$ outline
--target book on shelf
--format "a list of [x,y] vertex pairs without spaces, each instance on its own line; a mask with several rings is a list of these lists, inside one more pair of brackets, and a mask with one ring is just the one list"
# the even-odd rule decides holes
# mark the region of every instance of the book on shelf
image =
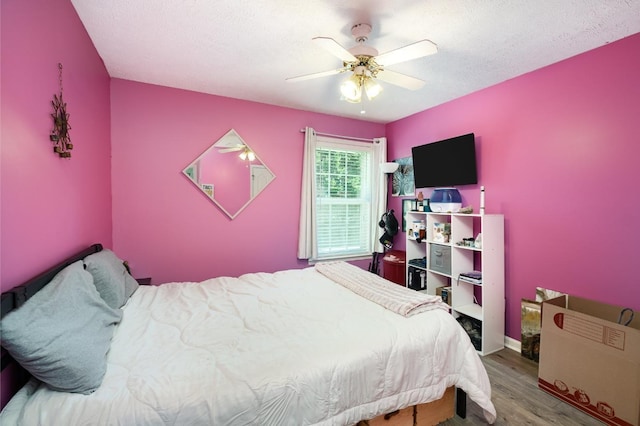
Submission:
[[471,272],[466,272],[462,273],[459,275],[459,279],[465,281],[470,282],[476,284],[481,284],[482,282],[482,273],[479,271],[469,271]]

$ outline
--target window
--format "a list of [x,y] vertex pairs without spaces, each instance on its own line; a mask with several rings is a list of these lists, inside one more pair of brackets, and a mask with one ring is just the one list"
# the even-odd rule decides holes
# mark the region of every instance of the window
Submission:
[[298,247],[297,252],[298,259],[306,259],[313,263],[320,260],[338,259],[347,260],[367,258],[375,251],[379,252],[384,249],[379,239],[381,229],[378,225],[378,219],[386,210],[387,182],[382,166],[386,159],[386,138],[382,137],[371,140],[337,138],[332,135],[317,134],[313,128],[306,127],[303,159]]
[[373,175],[373,145],[318,137],[315,153],[315,183],[316,187],[315,208],[317,244],[317,259],[324,259],[363,256],[370,256],[373,250],[372,224],[374,221],[372,203]]

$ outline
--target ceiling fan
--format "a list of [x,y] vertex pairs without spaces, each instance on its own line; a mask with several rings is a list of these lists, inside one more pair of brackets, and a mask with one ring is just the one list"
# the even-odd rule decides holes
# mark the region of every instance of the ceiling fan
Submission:
[[347,101],[356,103],[360,102],[363,89],[369,99],[375,98],[383,88],[375,81],[378,80],[411,90],[418,90],[425,84],[423,80],[387,69],[387,66],[427,56],[437,52],[437,46],[432,42],[425,39],[379,55],[377,50],[371,46],[365,45],[372,28],[369,24],[361,23],[353,26],[351,32],[358,44],[350,49],[346,49],[333,39],[326,37],[316,37],[312,39],[315,43],[343,61],[343,67],[327,71],[303,75],[286,79],[290,82],[300,81],[348,72],[353,73],[341,86],[341,93]]
[[232,147],[222,148],[218,150],[219,153],[224,154],[234,152],[240,152],[239,157],[243,160],[247,160],[251,161],[255,160],[255,154],[246,144],[240,144]]
[[233,135],[227,134],[226,136],[214,144],[213,147],[217,148],[219,153],[224,154],[234,152],[240,152],[239,157],[243,160],[247,159],[251,161],[255,160],[255,155],[251,149],[238,137],[233,137]]

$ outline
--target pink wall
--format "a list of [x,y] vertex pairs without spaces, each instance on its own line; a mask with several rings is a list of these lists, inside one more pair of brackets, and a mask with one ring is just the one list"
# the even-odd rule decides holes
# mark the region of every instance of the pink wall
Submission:
[[[487,189],[487,211],[506,214],[507,335],[519,340],[521,297],[532,297],[536,285],[640,309],[640,290],[632,276],[640,227],[633,212],[640,204],[637,188],[640,118],[640,34],[398,121],[387,126],[121,80],[111,81],[68,0],[1,0],[2,112],[0,287],[7,290],[85,245],[100,241],[130,261],[137,276],[152,276],[156,283],[307,266],[296,258],[303,127],[309,125],[320,131],[364,137],[388,136],[390,158],[409,156],[411,146],[474,131],[478,137],[480,181]],[[274,182],[233,222],[186,180],[180,171],[230,128],[235,128],[277,176]],[[57,62],[64,63],[65,98],[69,105],[74,149],[71,161],[54,157],[49,140],[52,95],[57,92]],[[466,202],[477,206],[478,189],[474,186],[462,190]],[[400,199],[392,197],[391,206],[400,212]],[[3,404],[8,383],[2,375]],[[395,249],[404,245],[398,237]]]
[[[2,0],[1,8],[1,118],[1,187],[0,284],[2,291],[11,288],[58,262],[68,255],[95,242],[111,245],[110,121],[109,100],[109,77],[69,0]],[[49,137],[52,128],[51,103],[54,93],[59,92],[57,62],[63,63],[64,96],[70,114],[71,136],[74,147],[71,159],[62,159],[54,155]],[[8,375],[2,374],[2,406],[6,401],[6,390],[10,387]]]
[[[520,299],[534,297],[536,285],[640,310],[640,287],[635,276],[640,225],[636,211],[640,206],[639,182],[640,134],[640,33],[636,35],[387,125],[386,134],[390,142],[389,158],[410,156],[412,146],[471,132],[476,134],[479,157],[479,180],[486,188],[487,212],[505,214],[507,335],[520,341]],[[479,205],[479,186],[461,187],[465,204]],[[401,212],[400,198],[392,198],[390,206]]]
[[[236,275],[252,271],[271,271],[307,266],[296,259],[303,135],[299,130],[307,126],[315,127],[317,131],[363,137],[383,136],[384,125],[342,118],[128,81],[114,79],[111,84],[113,179],[113,238],[115,251],[130,262],[136,276],[152,276],[154,283],[205,279],[218,275]],[[210,200],[195,188],[180,171],[231,128],[235,129],[276,176],[275,180],[244,210],[232,221]],[[368,266],[368,260],[360,265]]]

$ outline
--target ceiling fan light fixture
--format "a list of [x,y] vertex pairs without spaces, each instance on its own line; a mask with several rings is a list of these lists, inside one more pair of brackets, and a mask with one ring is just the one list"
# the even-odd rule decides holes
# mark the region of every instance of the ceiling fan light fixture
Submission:
[[375,81],[372,77],[367,77],[364,81],[364,88],[368,99],[371,100],[380,94],[382,90],[382,86]]
[[347,101],[352,103],[356,103],[360,102],[362,93],[362,87],[359,75],[354,74],[343,82],[340,89],[342,95]]
[[248,159],[248,161],[254,161],[256,157],[254,153],[249,148],[245,146],[242,150],[239,155],[240,159],[244,161]]

